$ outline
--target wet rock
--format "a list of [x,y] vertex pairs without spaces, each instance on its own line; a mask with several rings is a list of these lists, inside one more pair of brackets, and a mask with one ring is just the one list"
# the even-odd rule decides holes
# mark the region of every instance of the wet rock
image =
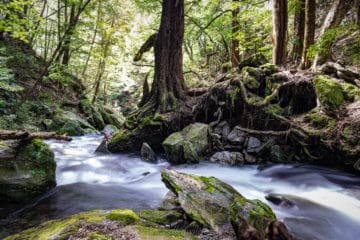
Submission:
[[143,161],[152,162],[150,163],[155,163],[156,161],[156,155],[154,151],[152,149],[147,143],[143,143],[141,149],[141,158]]
[[228,165],[235,165],[240,164],[241,166],[244,162],[244,158],[242,154],[243,153],[237,152],[221,151],[223,152],[218,152],[213,155],[210,159],[211,162],[217,162]]
[[359,173],[360,171],[360,159],[354,164],[353,168],[354,166],[354,169],[358,171]]
[[82,111],[86,116],[86,117],[90,124],[100,130],[104,128],[105,127],[105,123],[103,118],[97,107],[92,105],[89,99],[85,98],[80,101],[80,107]]
[[101,115],[104,120],[105,124],[109,124],[115,126],[115,127],[120,129],[124,123],[125,121],[125,117],[121,114],[123,113],[110,109],[112,108],[102,106],[100,107],[99,105],[98,109]]
[[246,133],[245,133],[239,129],[235,127],[227,136],[227,140],[231,143],[236,145],[241,146],[244,144],[246,137]]
[[162,180],[169,189],[177,195],[181,207],[190,218],[200,223],[205,227],[209,227],[217,233],[233,233],[233,230],[229,221],[229,215],[228,210],[235,197],[241,197],[241,195],[233,188],[229,185],[213,177],[198,177],[193,175],[181,173],[171,170],[164,170],[162,173]]
[[246,149],[247,153],[258,153],[262,148],[262,144],[260,140],[254,137],[249,137],[248,141],[247,142],[247,147]]
[[257,162],[257,158],[254,156],[250,154],[249,154],[245,151],[243,151],[245,161],[248,163],[253,164]]
[[[276,220],[275,215],[269,206],[259,200],[250,200],[238,195],[235,199],[230,208],[230,220],[238,239],[244,239],[243,234],[248,231],[253,235],[258,237],[257,233],[259,233],[262,238],[254,238],[257,239],[263,239],[266,233],[265,232],[267,225],[271,222]],[[252,228],[256,228],[255,232]]]
[[266,229],[266,240],[293,240],[295,239],[289,232],[287,228],[284,223],[277,221],[273,221],[269,223]]
[[110,154],[110,150],[109,152],[107,145],[107,141],[105,138],[100,144],[95,151],[96,152]]
[[159,210],[172,210],[179,209],[180,205],[180,204],[177,197],[173,192],[169,191],[164,197],[160,205]]
[[167,159],[172,163],[178,164],[187,162],[188,163],[196,163],[200,161],[200,159],[208,144],[208,137],[209,125],[200,123],[194,123],[184,128],[181,132],[177,132],[172,134],[167,138],[165,140],[162,145],[163,145]]
[[285,195],[277,194],[272,193],[272,194],[267,195],[265,198],[269,201],[276,205],[287,208],[291,208],[291,207],[295,206],[295,204],[292,200],[288,199]]
[[35,139],[26,143],[14,142],[8,145],[0,145],[0,151],[1,155],[0,160],[0,201],[22,202],[27,201],[44,193],[51,188],[55,186],[56,182],[55,175],[56,163],[54,159],[54,154],[49,147],[39,139]]

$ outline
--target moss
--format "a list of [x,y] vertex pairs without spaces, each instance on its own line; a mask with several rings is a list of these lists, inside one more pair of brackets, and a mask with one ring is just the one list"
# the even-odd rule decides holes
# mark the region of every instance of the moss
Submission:
[[202,181],[205,185],[206,186],[202,189],[210,193],[212,193],[216,190],[215,189],[213,182],[215,180],[217,180],[213,177],[207,177],[202,176],[198,177],[193,177],[196,179]]
[[129,224],[134,223],[140,220],[140,218],[134,211],[127,209],[115,209],[117,210],[112,210],[109,215],[108,214],[106,218],[109,220],[116,221],[118,221],[126,225]]
[[250,67],[244,67],[242,71],[242,80],[246,87],[247,87],[250,89],[256,89],[260,87],[260,83],[257,80],[257,79],[260,75],[260,73],[258,70],[258,69]]
[[138,126],[141,129],[147,126],[162,126],[166,120],[163,116],[159,114],[155,114],[154,116],[147,116],[141,119],[141,120]]
[[306,115],[306,119],[309,121],[311,126],[316,128],[319,129],[331,129],[336,126],[336,120],[324,114],[321,114],[317,112],[310,112],[310,113]]
[[356,130],[352,130],[354,129],[350,126],[346,126],[348,127],[345,127],[342,133],[342,136],[346,139],[349,144],[355,146],[359,144],[360,142],[360,138],[357,134]]
[[360,89],[356,86],[355,85],[344,82],[342,85],[342,88],[345,100],[350,101],[359,101],[360,99]]
[[325,75],[321,75],[316,77],[313,80],[317,96],[325,110],[327,111],[331,111],[338,107],[344,102],[344,98],[343,91],[341,87],[336,81]]
[[168,210],[164,211],[156,210],[145,210],[138,213],[140,217],[140,218],[144,219],[153,223],[164,225],[170,225],[170,224],[182,219],[182,214],[174,210]]
[[279,68],[275,65],[270,63],[267,63],[260,66],[261,71],[262,71],[266,74],[264,75],[269,75],[279,72]]
[[164,239],[182,240],[197,239],[196,237],[189,233],[185,231],[175,230],[174,229],[156,228],[141,226],[135,226],[138,231],[140,239],[151,239],[155,240]]
[[89,235],[88,239],[91,240],[112,240],[113,238],[109,236],[103,235],[105,234],[97,233],[93,233]]
[[118,131],[110,140],[108,144],[109,148],[111,148],[111,146],[115,146],[127,139],[131,136],[131,132],[127,130],[123,129],[122,129]]

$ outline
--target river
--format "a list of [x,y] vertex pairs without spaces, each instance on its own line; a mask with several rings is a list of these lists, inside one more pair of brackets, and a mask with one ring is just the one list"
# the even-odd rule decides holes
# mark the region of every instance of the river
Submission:
[[[273,209],[278,219],[283,220],[290,230],[297,238],[307,240],[311,239],[326,240],[346,240],[357,239],[360,234],[360,177],[336,170],[319,167],[303,165],[259,165],[232,167],[206,162],[194,165],[170,166],[165,160],[160,160],[155,164],[143,162],[138,156],[129,154],[101,154],[93,152],[101,141],[103,137],[95,135],[88,135],[83,137],[75,137],[72,142],[46,141],[55,153],[55,157],[57,164],[57,187],[36,201],[19,209],[11,209],[11,213],[5,218],[0,220],[0,238],[46,220],[60,218],[84,211],[95,209],[127,208],[137,210],[157,208],[167,189],[161,181],[160,173],[162,169],[169,168],[188,173],[206,176],[214,176],[228,183],[234,187],[244,196],[251,199],[257,198],[269,204]],[[275,205],[264,198],[271,193],[284,194],[291,204],[285,204]]]

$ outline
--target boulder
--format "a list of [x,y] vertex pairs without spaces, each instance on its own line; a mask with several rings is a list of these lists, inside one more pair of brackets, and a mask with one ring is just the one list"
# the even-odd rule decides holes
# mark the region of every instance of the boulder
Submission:
[[328,62],[324,64],[319,68],[319,70],[320,72],[325,74],[332,75],[338,78],[343,79],[346,81],[353,82],[354,80],[359,78],[360,76],[359,72],[355,69],[353,69],[350,67],[346,67],[338,63],[334,62]]
[[260,151],[262,148],[262,144],[260,140],[254,137],[249,137],[248,141],[247,142],[247,147],[246,149],[247,153],[256,153],[260,152]]
[[200,161],[201,156],[205,150],[208,144],[208,136],[209,126],[206,124],[199,123],[195,123],[190,125],[185,128],[180,132],[176,132],[170,135],[162,144],[165,151],[165,154],[169,162],[176,164],[185,163],[196,163]]
[[237,196],[232,204],[230,208],[230,220],[233,227],[238,238],[239,239],[245,239],[241,235],[245,232],[255,228],[258,233],[263,237],[257,239],[264,239],[265,235],[265,230],[269,223],[276,220],[276,216],[275,215],[269,206],[259,200],[249,200],[241,196]]
[[235,144],[236,145],[241,146],[245,143],[246,137],[247,136],[245,132],[244,132],[240,129],[236,127],[228,134],[227,139],[231,144]]
[[148,162],[155,163],[156,161],[156,155],[154,151],[152,149],[145,141],[142,145],[141,149],[141,153],[140,155],[142,160]]
[[163,170],[161,176],[162,176],[162,180],[165,184],[178,198],[181,207],[190,218],[198,222],[204,226],[212,229],[218,233],[227,233],[234,234],[229,219],[229,208],[236,197],[242,197],[233,187],[213,177],[200,177],[171,170]]
[[243,153],[237,152],[222,151],[220,152],[216,152],[210,159],[211,162],[218,162],[227,165],[235,165],[239,164],[240,165],[244,164],[244,156],[241,154]]
[[103,118],[102,115],[97,108],[97,107],[92,104],[91,103],[89,99],[83,99],[79,102],[81,103],[80,106],[82,111],[86,116],[87,120],[91,125],[96,127],[96,129],[100,130],[104,128],[105,127],[105,123]]
[[107,140],[104,139],[100,144],[95,151],[96,152],[109,154],[110,152],[108,149],[107,144]]
[[35,139],[26,143],[13,142],[5,145],[0,145],[0,201],[23,202],[27,201],[44,193],[48,190],[56,185],[55,173],[56,163],[54,160],[54,154],[49,147],[39,139]]
[[265,56],[261,53],[257,53],[240,62],[239,66],[239,70],[241,70],[245,67],[259,67],[261,65],[265,64],[267,61]]
[[169,191],[167,193],[162,200],[161,204],[160,205],[159,210],[172,210],[179,209],[180,205],[180,204],[177,197],[173,192]]
[[336,82],[336,80],[331,78],[331,77],[325,75],[321,75],[316,77],[313,80],[317,96],[321,104],[321,105],[326,113],[331,113],[344,102],[344,98],[343,91],[339,83]]
[[125,121],[125,117],[123,116],[121,112],[118,112],[108,107],[99,106],[98,109],[105,123],[105,124],[109,124],[114,126],[120,129],[122,125],[123,125]]

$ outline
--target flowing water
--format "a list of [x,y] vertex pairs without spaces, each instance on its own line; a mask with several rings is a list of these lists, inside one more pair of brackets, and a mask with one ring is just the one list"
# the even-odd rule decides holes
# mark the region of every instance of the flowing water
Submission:
[[[172,167],[164,161],[160,161],[156,164],[152,164],[141,161],[137,155],[112,154],[108,155],[93,152],[103,138],[94,134],[82,137],[77,137],[71,142],[47,141],[54,151],[57,164],[57,187],[35,202],[15,211],[9,206],[12,213],[0,221],[0,238],[48,219],[57,219],[83,211],[98,209],[128,208],[137,210],[158,208],[162,197],[166,194],[167,190],[161,180],[160,173],[162,169],[169,168],[188,173],[207,176],[214,176],[228,183],[234,187],[244,196],[251,199],[258,198],[271,206],[279,219],[284,221],[290,230],[300,239],[348,240],[357,239],[360,234],[360,178],[350,174],[320,167],[299,165],[277,165],[230,167],[206,162],[194,165],[184,165]],[[289,204],[274,205],[264,198],[271,193],[283,194]]]

